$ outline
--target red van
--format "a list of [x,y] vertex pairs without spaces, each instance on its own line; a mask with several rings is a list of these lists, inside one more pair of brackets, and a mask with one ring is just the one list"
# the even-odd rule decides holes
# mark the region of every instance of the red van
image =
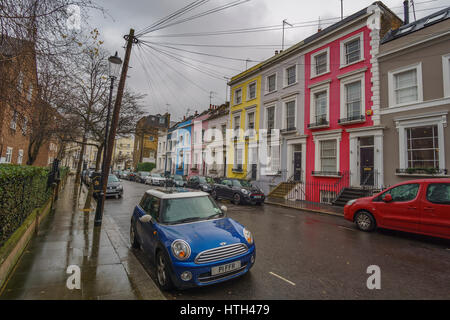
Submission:
[[374,196],[349,201],[344,208],[344,218],[355,223],[360,230],[367,231],[373,231],[376,227],[392,229],[450,239],[450,179],[445,178],[443,179],[427,179],[413,180],[401,183],[389,188]]

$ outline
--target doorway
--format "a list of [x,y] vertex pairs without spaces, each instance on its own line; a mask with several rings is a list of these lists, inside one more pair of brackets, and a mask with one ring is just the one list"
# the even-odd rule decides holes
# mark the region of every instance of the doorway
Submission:
[[359,156],[360,186],[374,186],[375,179],[374,164],[374,137],[373,136],[369,137],[359,137]]

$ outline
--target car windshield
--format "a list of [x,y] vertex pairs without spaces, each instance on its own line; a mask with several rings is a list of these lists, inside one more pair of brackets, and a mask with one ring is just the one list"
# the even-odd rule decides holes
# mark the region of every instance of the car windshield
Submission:
[[183,180],[182,176],[178,175],[175,175],[174,178],[174,180],[178,180],[182,181]]
[[119,182],[119,179],[114,175],[109,175],[108,178],[108,183],[117,182]]
[[149,172],[140,172],[140,175],[143,176],[148,176],[149,174]]
[[224,216],[224,214],[220,208],[211,200],[209,196],[202,196],[198,197],[171,199],[165,199],[163,202],[162,223],[173,224],[196,221],[205,220]]
[[156,173],[151,174],[152,177],[161,177],[161,175]]
[[251,183],[245,180],[233,180],[233,186],[240,187],[252,187]]
[[199,177],[199,182],[202,183],[213,183],[212,179],[208,177],[199,176],[198,179]]

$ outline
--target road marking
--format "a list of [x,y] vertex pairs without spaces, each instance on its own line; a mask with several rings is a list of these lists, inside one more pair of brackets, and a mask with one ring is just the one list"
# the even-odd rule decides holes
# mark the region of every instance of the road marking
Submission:
[[283,277],[272,272],[270,272],[268,273],[290,284],[294,286],[296,285],[296,284],[284,278]]
[[356,231],[356,230],[351,228],[340,226],[338,226],[339,228],[348,230],[352,231]]
[[291,218],[295,218],[296,217],[291,215],[285,214],[284,215]]

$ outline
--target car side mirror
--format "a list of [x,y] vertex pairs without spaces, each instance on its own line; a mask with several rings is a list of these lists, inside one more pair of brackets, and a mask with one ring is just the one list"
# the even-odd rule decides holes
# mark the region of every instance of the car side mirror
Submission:
[[153,218],[149,215],[147,214],[142,216],[138,219],[143,223],[147,223],[151,221],[152,219]]
[[393,200],[391,195],[390,194],[386,194],[383,198],[383,201],[387,203],[387,202],[391,202]]
[[223,205],[222,205],[220,209],[224,212],[226,213],[227,211],[227,207]]

